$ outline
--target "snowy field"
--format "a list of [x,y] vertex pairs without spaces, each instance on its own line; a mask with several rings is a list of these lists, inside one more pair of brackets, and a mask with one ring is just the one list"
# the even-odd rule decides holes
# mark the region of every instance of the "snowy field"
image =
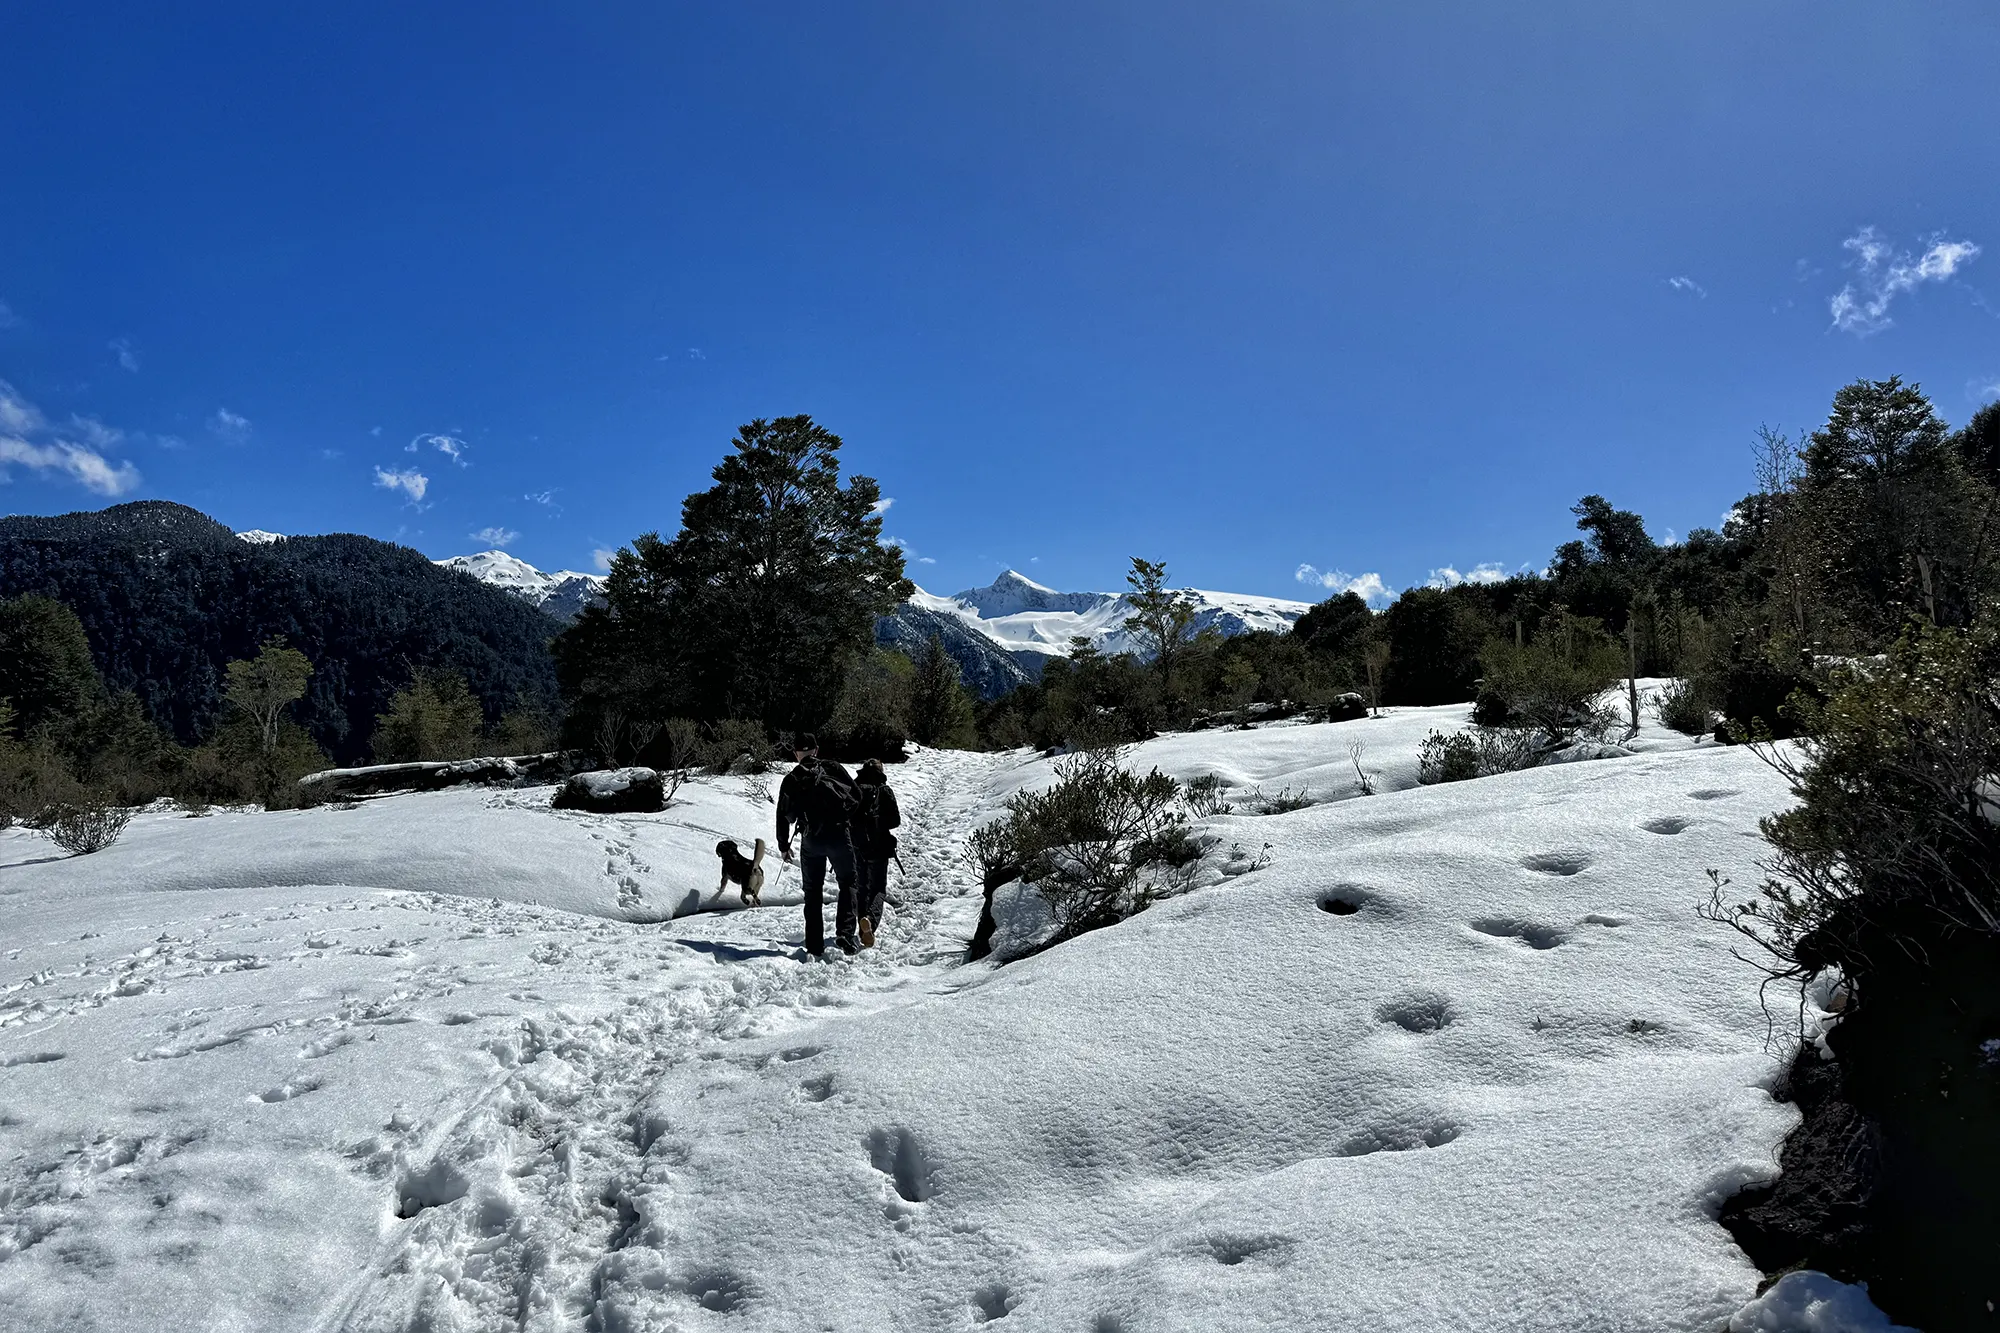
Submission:
[[[1778,1071],[1751,969],[1730,957],[1730,934],[1695,917],[1711,866],[1747,885],[1761,847],[1755,821],[1788,798],[1755,756],[1646,732],[1627,756],[1414,790],[1415,741],[1462,709],[1410,710],[1363,722],[1165,737],[1133,751],[1131,763],[1312,795],[1309,809],[1204,821],[1267,863],[1066,946],[1005,967],[958,962],[980,901],[958,846],[1010,791],[1049,777],[1042,758],[925,752],[892,772],[910,825],[882,946],[852,961],[798,962],[797,871],[775,872],[761,910],[715,900],[716,838],[769,836],[770,805],[741,778],[713,779],[661,815],[593,816],[548,810],[549,789],[433,793],[288,814],[142,815],[108,851],[71,861],[20,829],[0,836],[0,1327],[379,1330],[960,1329],[997,1320],[1018,1329],[1716,1330],[1869,1327],[1743,1310],[1759,1277],[1712,1216],[1722,1197],[1769,1174],[1794,1113],[1767,1093]],[[1359,800],[1347,743],[1358,738],[1380,794]]]

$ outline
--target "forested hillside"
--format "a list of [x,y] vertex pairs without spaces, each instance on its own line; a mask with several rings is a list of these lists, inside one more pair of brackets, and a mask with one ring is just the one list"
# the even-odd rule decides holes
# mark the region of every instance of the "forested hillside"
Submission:
[[314,671],[295,718],[331,757],[346,763],[366,756],[376,718],[419,666],[462,674],[490,720],[520,702],[552,708],[557,694],[547,642],[557,626],[546,614],[465,574],[441,568],[413,549],[358,535],[336,533],[253,545],[193,508],[147,500],[88,513],[0,518],[0,597],[42,594],[72,607],[84,626],[98,670],[111,690],[133,690],[147,714],[186,745],[206,738],[220,718],[227,662],[254,657],[265,640],[280,636],[309,657]]

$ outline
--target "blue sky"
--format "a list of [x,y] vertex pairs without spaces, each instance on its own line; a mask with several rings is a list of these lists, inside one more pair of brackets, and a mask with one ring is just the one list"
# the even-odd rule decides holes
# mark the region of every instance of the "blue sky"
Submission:
[[370,532],[442,556],[500,544],[544,568],[578,567],[648,528],[668,532],[743,420],[806,411],[845,437],[847,466],[880,478],[919,583],[954,592],[1012,565],[1060,588],[1116,587],[1135,553],[1195,586],[1308,598],[1367,574],[1394,590],[1446,571],[1540,563],[1569,532],[1568,506],[1589,491],[1644,513],[1656,537],[1710,524],[1749,487],[1748,446],[1757,425],[1811,426],[1842,382],[1897,373],[1919,381],[1954,424],[2000,390],[2000,15],[1987,0],[1911,7],[1775,3],[1420,5],[1084,3],[978,5],[28,6],[11,15],[0,67],[0,464],[0,509],[50,513],[143,496],[182,500],[242,529]]

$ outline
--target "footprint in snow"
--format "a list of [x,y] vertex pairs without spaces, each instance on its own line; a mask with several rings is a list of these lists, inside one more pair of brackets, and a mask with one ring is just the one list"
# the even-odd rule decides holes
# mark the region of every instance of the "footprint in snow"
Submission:
[[1664,816],[1643,822],[1639,826],[1642,830],[1659,835],[1676,835],[1686,830],[1693,822],[1687,818],[1676,816]]
[[1571,849],[1534,854],[1521,859],[1520,864],[1528,870],[1556,876],[1571,876],[1580,873],[1592,864],[1593,859],[1587,851]]

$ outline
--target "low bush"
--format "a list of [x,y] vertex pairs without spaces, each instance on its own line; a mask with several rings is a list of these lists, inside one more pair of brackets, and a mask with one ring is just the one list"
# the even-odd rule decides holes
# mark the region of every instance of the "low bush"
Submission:
[[1180,784],[1156,769],[1142,776],[1123,767],[1116,748],[1068,755],[1055,763],[1057,781],[1044,791],[1022,791],[1009,799],[1005,817],[976,831],[969,852],[987,880],[1014,869],[1048,903],[1055,925],[1052,944],[1124,919],[1159,899],[1188,890],[1203,857],[1202,847],[1187,828]]
[[74,855],[86,855],[102,850],[115,842],[132,817],[132,811],[119,807],[96,804],[65,804],[50,807],[34,821],[58,847]]
[[1684,677],[1674,679],[1660,689],[1656,698],[1656,710],[1662,724],[1668,728],[1689,736],[1702,736],[1713,728],[1713,711],[1698,680]]
[[1552,737],[1534,727],[1482,726],[1453,733],[1433,731],[1419,745],[1419,783],[1426,785],[1466,780],[1523,770],[1537,766],[1568,741],[1564,737]]
[[1190,812],[1198,818],[1232,814],[1233,806],[1226,796],[1226,785],[1219,775],[1209,772],[1191,779],[1185,784],[1184,799]]
[[1564,742],[1582,736],[1603,737],[1613,725],[1610,713],[1599,703],[1603,693],[1623,672],[1623,653],[1595,618],[1553,612],[1525,647],[1499,638],[1489,640],[1479,654],[1484,673],[1479,689],[1474,720],[1483,726],[1531,727]]
[[1252,811],[1259,815],[1272,815],[1288,813],[1309,807],[1314,803],[1306,788],[1295,789],[1287,787],[1267,796],[1260,788],[1253,790],[1249,801]]

